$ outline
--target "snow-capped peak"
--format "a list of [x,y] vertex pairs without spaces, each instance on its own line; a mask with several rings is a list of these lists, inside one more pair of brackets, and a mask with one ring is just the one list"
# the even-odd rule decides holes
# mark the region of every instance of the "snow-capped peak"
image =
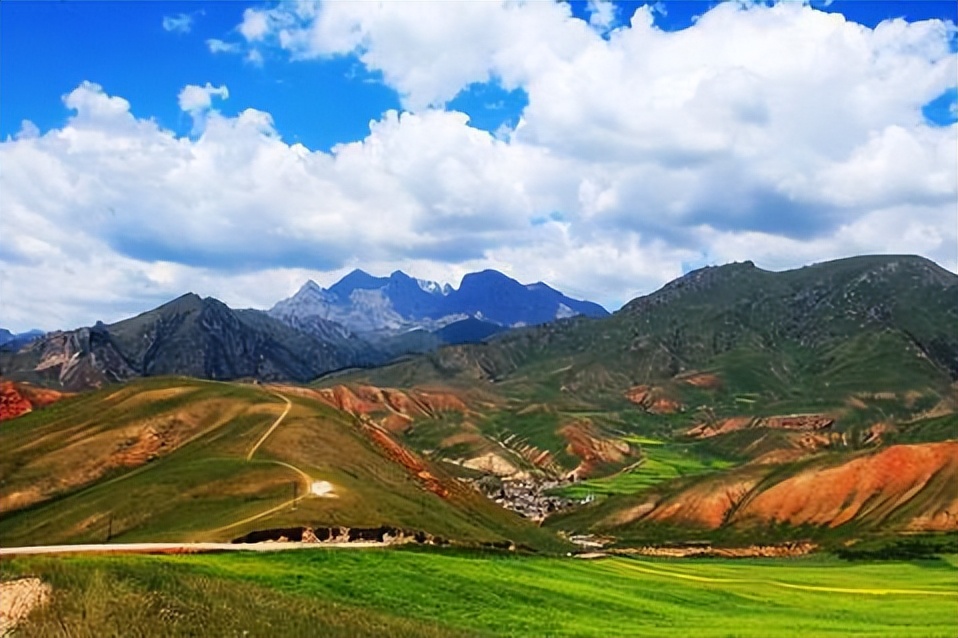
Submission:
[[415,279],[415,281],[422,290],[428,293],[436,295],[444,296],[449,293],[447,292],[448,284],[445,287],[434,281],[419,279]]
[[563,303],[559,303],[556,314],[556,319],[561,319],[573,317],[579,314],[579,313]]
[[313,280],[309,279],[303,284],[297,292],[296,295],[314,293],[322,293],[327,291],[323,288]]

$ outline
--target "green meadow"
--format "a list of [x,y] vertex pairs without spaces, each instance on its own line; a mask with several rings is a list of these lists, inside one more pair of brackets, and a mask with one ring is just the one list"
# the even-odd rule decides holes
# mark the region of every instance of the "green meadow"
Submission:
[[684,476],[696,475],[728,468],[735,464],[731,462],[702,456],[691,446],[666,443],[662,441],[637,437],[626,437],[627,441],[640,443],[642,447],[642,461],[634,467],[606,477],[587,480],[555,489],[554,493],[571,499],[583,499],[590,495],[598,497],[616,494],[632,494],[664,482]]
[[275,553],[238,553],[184,556],[128,556],[22,557],[0,564],[3,579],[21,575],[38,575],[54,587],[52,603],[35,614],[17,636],[382,636],[668,636],[734,637],[821,636],[954,637],[958,631],[958,559],[954,556],[911,562],[849,562],[823,555],[787,560],[658,560],[617,557],[594,560],[424,549],[344,550],[315,549]]

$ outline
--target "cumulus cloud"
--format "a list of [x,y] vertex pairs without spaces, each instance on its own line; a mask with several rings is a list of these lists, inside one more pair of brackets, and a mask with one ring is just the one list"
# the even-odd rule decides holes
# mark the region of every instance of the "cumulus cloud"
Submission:
[[229,96],[228,88],[224,85],[220,86],[214,86],[208,81],[205,86],[189,85],[185,86],[178,95],[178,102],[181,110],[188,112],[204,111],[211,108],[212,100],[213,96],[226,100]]
[[616,18],[616,7],[614,3],[609,0],[589,0],[587,7],[589,12],[589,21],[590,25],[602,31],[608,30],[614,25]]
[[[605,38],[563,5],[473,3],[431,6],[360,3],[295,3],[246,12],[239,30],[251,51],[271,49],[302,60],[353,54],[401,95],[406,112],[391,111],[371,123],[367,137],[322,153],[283,140],[268,113],[250,108],[231,118],[213,109],[213,98],[228,98],[226,86],[186,86],[179,96],[181,108],[203,124],[184,138],[134,115],[128,101],[86,81],[63,98],[73,113],[63,128],[31,131],[0,144],[5,225],[23,230],[0,246],[0,285],[25,302],[3,313],[20,312],[26,327],[51,286],[68,290],[46,328],[118,317],[191,288],[236,305],[266,306],[292,292],[307,275],[327,284],[354,266],[381,273],[402,267],[413,275],[455,283],[467,271],[494,266],[524,281],[543,280],[562,289],[615,306],[680,274],[684,265],[746,259],[774,269],[867,252],[919,253],[953,269],[958,254],[955,219],[958,214],[958,125],[930,126],[920,113],[923,105],[955,85],[954,26],[937,21],[889,21],[871,29],[803,5],[749,6],[722,3],[682,32],[663,32],[654,26],[650,8],[641,8]],[[471,126],[467,116],[444,106],[464,87],[492,79],[530,98],[517,125],[494,136]],[[112,292],[99,302],[92,299],[101,284]]]
[[204,86],[188,85],[181,90],[178,96],[178,102],[181,110],[188,113],[194,121],[193,134],[199,133],[206,127],[209,113],[212,108],[212,98],[216,97],[223,100],[228,99],[229,93],[227,85],[215,86],[208,82]]
[[243,20],[239,27],[240,33],[249,41],[256,41],[264,39],[270,29],[269,16],[268,12],[251,9],[245,9],[243,16]]

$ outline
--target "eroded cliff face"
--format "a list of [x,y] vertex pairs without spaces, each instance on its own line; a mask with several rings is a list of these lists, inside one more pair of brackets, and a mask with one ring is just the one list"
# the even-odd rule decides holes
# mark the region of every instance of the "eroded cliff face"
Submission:
[[580,479],[586,478],[594,475],[597,469],[606,464],[621,464],[630,459],[638,459],[636,452],[628,443],[620,439],[602,435],[589,420],[578,420],[562,427],[559,432],[568,442],[566,452],[582,460],[572,473],[575,478]]
[[389,429],[389,423],[395,424],[397,419],[389,419],[390,416],[399,417],[399,420],[409,422],[417,418],[434,418],[443,413],[450,412],[467,413],[468,407],[463,399],[451,391],[432,391],[418,388],[405,391],[366,385],[358,385],[352,386],[338,385],[331,388],[325,388],[314,391],[315,396],[331,406],[355,416],[364,415],[379,415],[384,422],[380,423]]
[[[916,445],[895,445],[832,467],[810,468],[775,484],[757,494],[735,512],[730,522],[734,524],[754,521],[786,524],[794,526],[805,525],[836,527],[854,521],[883,524],[897,518],[899,527],[926,530],[958,530],[958,495],[953,490],[958,481],[958,441]],[[907,507],[916,512],[906,517],[901,510]]]
[[891,446],[838,463],[828,459],[809,464],[792,474],[774,473],[765,465],[750,465],[700,481],[666,497],[651,496],[643,502],[614,512],[602,522],[602,526],[612,528],[644,521],[713,530],[723,527],[750,528],[770,525],[807,526],[835,528],[852,523],[868,528],[905,531],[958,531],[958,495],[954,488],[958,481],[958,440],[935,443]]
[[104,326],[99,325],[91,328],[83,328],[68,332],[52,333],[24,348],[18,356],[32,359],[34,372],[69,391],[76,391],[100,387],[107,383],[127,380],[138,374],[121,353]]
[[0,381],[0,421],[8,420],[30,412],[37,408],[42,408],[55,402],[67,395],[63,393],[26,384],[3,380],[5,381]]
[[0,383],[0,421],[11,419],[31,411],[33,406],[28,400],[19,393],[15,385],[12,382],[4,381]]

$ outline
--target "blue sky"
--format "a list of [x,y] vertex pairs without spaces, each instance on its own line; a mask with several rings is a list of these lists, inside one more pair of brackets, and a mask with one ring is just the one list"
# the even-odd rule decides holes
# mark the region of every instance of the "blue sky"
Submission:
[[489,3],[349,5],[237,2],[45,2],[8,0],[0,4],[0,209],[0,292],[5,293],[0,326],[62,328],[117,318],[190,289],[239,305],[268,306],[310,277],[327,285],[354,266],[381,274],[396,269],[454,284],[468,270],[491,267],[615,307],[694,266],[748,258],[773,269],[863,252],[915,252],[955,270],[955,101],[956,3],[846,1],[753,5],[706,2],[508,4]]
[[[234,40],[245,9],[262,3],[224,2],[115,2],[8,0],[0,4],[0,74],[3,91],[3,108],[0,112],[0,138],[14,135],[26,118],[45,131],[63,124],[69,114],[59,98],[85,80],[94,81],[130,101],[137,116],[155,118],[163,127],[188,135],[193,121],[177,107],[176,95],[185,84],[227,84],[232,99],[222,105],[223,114],[232,115],[249,106],[271,113],[283,139],[326,151],[337,143],[361,140],[368,132],[368,123],[389,109],[400,109],[398,94],[383,83],[379,74],[368,72],[354,54],[307,64],[293,64],[273,55],[260,66],[244,62],[241,56],[210,54],[207,39]],[[505,91],[497,82],[487,82],[468,87],[447,106],[469,114],[473,126],[493,132],[516,121],[527,101],[523,90]],[[861,24],[873,26],[889,18],[903,17],[910,21],[941,17],[958,23],[958,4],[953,2],[841,0],[813,5],[824,11],[840,13]],[[625,20],[640,5],[660,6],[655,13],[656,25],[665,30],[685,29],[717,2],[687,0],[682,2],[616,3],[617,21]],[[953,89],[934,102],[927,115],[936,122],[948,123],[956,117],[948,110],[957,98]],[[163,28],[163,19],[184,17],[188,18],[188,32]],[[571,2],[572,14],[588,20],[588,2]]]

